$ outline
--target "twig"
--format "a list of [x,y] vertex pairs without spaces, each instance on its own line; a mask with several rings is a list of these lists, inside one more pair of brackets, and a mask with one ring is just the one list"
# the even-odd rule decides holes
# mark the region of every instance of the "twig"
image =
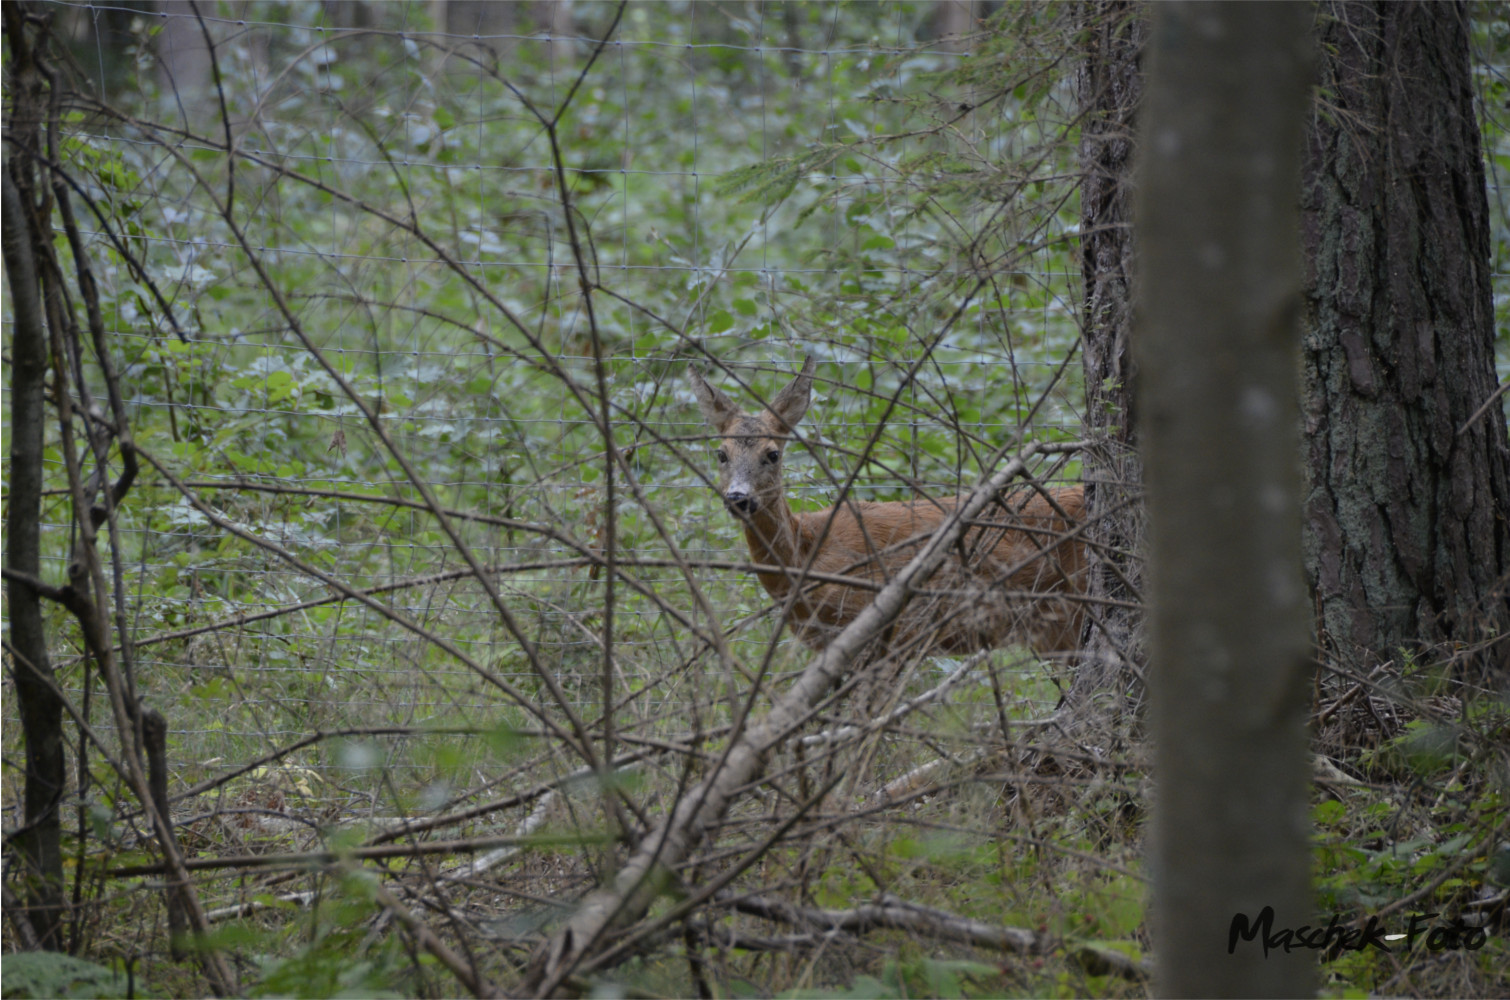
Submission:
[[[297,867],[315,865],[326,865],[353,860],[376,860],[440,854],[452,854],[483,850],[504,845],[514,847],[544,845],[557,842],[576,846],[595,839],[585,834],[553,840],[530,838],[520,836],[471,838],[463,840],[423,842],[419,844],[360,847],[337,851],[332,850],[275,854],[259,854],[193,858],[182,861],[185,870],[192,871],[240,868]],[[106,874],[115,877],[134,877],[163,874],[166,867],[160,863],[119,867],[107,870]]]
[[1326,724],[1335,713],[1353,700],[1369,686],[1374,679],[1384,672],[1392,665],[1393,661],[1388,661],[1375,667],[1366,678],[1357,682],[1345,693],[1336,699],[1317,716],[1316,725],[1318,729]]
[[[369,841],[370,846],[385,843],[407,836],[457,824],[532,801],[557,789],[596,774],[590,767],[580,767],[572,772],[499,800],[482,804],[459,812],[442,815],[425,820],[408,822],[396,828],[373,836]],[[613,762],[615,769],[630,766],[646,758],[654,751],[665,751],[669,747],[659,746],[624,754]],[[725,730],[721,728],[704,734],[703,738],[715,738]]]
[[[1369,919],[1380,920],[1396,912],[1407,909],[1429,896],[1446,881],[1481,856],[1481,852],[1461,849],[1451,863],[1447,864],[1425,885],[1413,893],[1395,900],[1369,915]],[[1490,845],[1496,844],[1510,827],[1510,815],[1506,815],[1494,830],[1481,839],[1483,844]]]
[[539,720],[566,744],[591,759],[576,738],[581,731],[580,719],[571,731],[566,730],[513,684],[464,652],[453,642],[398,611],[354,589],[342,580],[314,567],[285,548],[230,521],[192,492],[152,453],[138,447],[138,454],[156,469],[203,516],[218,528],[274,554],[309,577],[316,579],[362,604],[379,615],[441,649],[499,690]]
[[[245,916],[268,909],[277,908],[275,903],[271,903],[260,900],[249,900],[245,902],[206,911],[205,920],[212,923]],[[286,894],[276,897],[276,902],[291,903],[300,907],[308,907],[318,895],[313,891],[303,891]]]
[[[445,882],[473,878],[516,855],[522,848],[516,843],[498,848],[439,875],[436,881]],[[544,822],[548,811],[557,794],[555,789],[547,792],[537,801],[533,810],[520,824],[515,834],[515,838],[524,839],[531,837]]]
[[862,726],[848,726],[803,737],[800,741],[803,745],[825,744],[851,740],[887,728],[931,702],[941,697],[962,680],[976,666],[990,655],[991,650],[982,650],[970,656],[935,687],[899,705],[885,715]]
[[921,765],[894,779],[875,791],[871,798],[882,803],[889,803],[895,800],[920,793],[938,772],[975,763],[985,757],[988,751],[983,747],[978,747],[960,758],[940,757]]
[[1494,403],[1510,389],[1510,378],[1500,384],[1497,388],[1457,431],[1455,436],[1462,436],[1488,411]]
[[610,928],[639,919],[659,894],[663,879],[656,874],[677,867],[712,826],[718,822],[736,797],[762,770],[765,755],[799,725],[852,664],[862,649],[900,614],[912,595],[952,550],[970,518],[974,518],[1005,485],[1025,471],[1027,458],[1041,447],[1033,444],[980,485],[943,521],[928,543],[809,665],[764,717],[749,724],[730,745],[724,758],[703,781],[681,798],[670,816],[642,842],[611,884],[589,894],[573,917],[535,954],[525,988],[536,994],[549,995],[591,957]]
[[845,910],[798,906],[782,900],[756,896],[730,896],[725,900],[734,910],[784,924],[830,933],[864,933],[871,930],[893,929],[933,938],[1018,954],[1039,954],[1045,950],[1044,938],[1029,929],[986,923],[933,908],[915,905],[888,894],[876,902]]
[[439,939],[430,928],[381,885],[374,883],[372,887],[374,896],[381,905],[411,932],[419,944],[439,961],[476,997],[487,998],[503,996],[473,965],[466,962]]

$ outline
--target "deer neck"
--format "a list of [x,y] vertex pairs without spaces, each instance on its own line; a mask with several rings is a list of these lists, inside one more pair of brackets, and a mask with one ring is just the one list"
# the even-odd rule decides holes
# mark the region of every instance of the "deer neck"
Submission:
[[[805,555],[800,551],[798,523],[796,516],[785,502],[765,506],[753,516],[742,522],[752,561],[762,564],[778,565],[789,568],[801,568],[805,562]],[[758,572],[757,577],[770,595],[777,598],[785,597],[792,585],[792,577],[782,573]]]

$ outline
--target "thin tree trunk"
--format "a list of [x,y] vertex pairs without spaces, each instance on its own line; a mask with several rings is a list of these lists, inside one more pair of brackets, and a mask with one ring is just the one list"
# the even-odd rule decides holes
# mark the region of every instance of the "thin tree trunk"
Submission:
[[963,52],[969,51],[971,47],[970,37],[978,30],[979,6],[978,0],[935,0],[931,17],[931,34],[938,39],[941,47],[954,51]]
[[895,620],[911,598],[957,544],[966,527],[1007,484],[1024,472],[1026,455],[1005,463],[946,519],[908,565],[893,576],[865,609],[824,648],[775,702],[765,716],[750,720],[707,776],[681,796],[671,814],[643,839],[612,881],[589,894],[572,915],[532,957],[525,987],[530,995],[552,995],[577,969],[591,966],[610,932],[642,919],[658,896],[670,890],[672,874],[762,772],[766,756],[796,730],[870,643]]
[[38,183],[26,160],[13,154],[12,142],[36,147],[46,104],[42,80],[17,3],[3,9],[10,53],[7,61],[10,113],[6,121],[8,150],[3,169],[3,208],[0,212],[0,232],[13,321],[11,347],[10,463],[6,509],[5,569],[22,577],[7,575],[6,590],[10,631],[7,637],[25,749],[24,826],[15,838],[25,874],[26,919],[40,948],[61,951],[64,905],[61,845],[61,805],[66,786],[66,749],[62,725],[63,707],[57,693],[38,592],[28,581],[40,580],[40,509],[44,475],[45,382],[51,363],[37,260],[38,240],[47,239],[30,218]]
[[190,0],[158,0],[158,11],[162,25],[154,40],[154,51],[158,60],[158,81],[165,97],[177,103],[191,120],[196,120],[208,109],[210,92],[213,82],[213,54],[199,20],[201,15],[209,16],[213,11],[211,5]]
[[1081,261],[1085,299],[1082,357],[1086,383],[1085,436],[1090,442],[1084,460],[1090,562],[1086,632],[1072,690],[1077,715],[1084,715],[1099,698],[1118,702],[1144,661],[1141,612],[1128,606],[1139,602],[1143,526],[1142,469],[1138,454],[1134,404],[1135,368],[1131,345],[1132,236],[1130,223],[1135,114],[1143,91],[1138,61],[1148,32],[1142,5],[1124,0],[1099,0],[1082,7],[1082,35],[1087,45],[1080,75],[1081,104],[1085,111],[1079,155],[1081,174]]
[[[9,575],[6,584],[13,670],[25,752],[24,830],[15,837],[26,875],[26,915],[41,948],[60,951],[64,901],[61,848],[61,801],[67,783],[62,714],[49,657],[39,595],[29,583]],[[10,442],[5,567],[32,580],[40,579],[39,519],[43,472],[44,385],[49,361],[28,213],[12,176],[17,164],[8,157],[3,170],[3,249],[12,313]]]
[[[165,717],[156,708],[141,711],[143,742],[148,764],[148,780],[151,797],[169,837],[174,837],[168,792],[167,734],[168,728]],[[185,887],[170,881],[164,892],[165,906],[170,937],[170,954],[176,961],[185,958],[190,929],[183,897]]]
[[1291,4],[1180,3],[1155,7],[1139,176],[1139,390],[1149,510],[1150,696],[1158,787],[1151,841],[1158,996],[1311,996],[1315,956],[1272,951],[1252,940],[1227,947],[1236,914],[1255,921],[1271,906],[1277,929],[1312,924],[1307,807],[1309,767],[1305,724],[1312,656],[1300,547],[1298,350],[1301,303],[1298,209],[1308,82],[1310,8]]
[[[168,816],[156,806],[166,795],[154,796],[139,755],[141,710],[131,685],[129,632],[120,609],[124,602],[119,563],[112,561],[115,588],[110,585],[97,548],[98,528],[108,525],[113,559],[120,553],[115,513],[134,481],[137,466],[128,413],[111,358],[90,257],[72,209],[70,187],[51,165],[46,167],[47,184],[30,176],[31,165],[61,162],[57,139],[64,96],[59,89],[59,74],[45,56],[52,41],[46,21],[25,23],[12,3],[3,9],[10,52],[8,81],[15,96],[5,123],[14,158],[6,164],[4,231],[8,265],[17,224],[24,219],[31,231],[32,260],[17,269],[33,273],[26,297],[17,293],[17,338],[27,312],[45,314],[25,320],[29,338],[45,330],[47,350],[28,345],[32,364],[38,352],[51,363],[52,387],[49,402],[57,411],[58,443],[72,501],[74,543],[64,587],[51,588],[35,574],[7,567],[7,584],[26,583],[34,594],[59,602],[77,619],[86,654],[98,664],[107,689],[121,745],[123,770],[156,834],[175,885],[168,894],[183,904],[198,944],[198,955],[214,993],[236,993],[235,981],[223,956],[203,940],[207,924],[189,880]],[[112,429],[102,435],[96,421],[78,421],[81,406],[93,411],[90,391],[67,358],[81,359],[85,349],[74,303],[82,304],[99,376],[104,381]],[[18,693],[25,678],[43,680],[54,699],[58,697],[53,679],[15,658]],[[53,218],[58,219],[72,257],[70,266],[60,261],[54,245]],[[54,824],[64,774],[60,755],[46,820]],[[113,439],[120,457],[120,475],[110,483],[105,458]],[[81,427],[97,473],[86,479],[78,439]],[[120,639],[119,652],[109,632],[112,616]],[[28,755],[47,752],[46,746],[33,750],[28,735]],[[71,271],[75,296],[64,284]],[[13,292],[22,287],[12,272]],[[60,715],[48,722],[61,728]],[[166,758],[160,760],[165,785]],[[40,424],[41,405],[34,406]]]
[[1510,446],[1502,404],[1469,421],[1495,390],[1487,198],[1470,74],[1467,8],[1459,3],[1331,2],[1320,8],[1324,98],[1311,129],[1303,210],[1309,321],[1304,357],[1309,482],[1306,504],[1306,566],[1313,585],[1323,649],[1341,663],[1372,662],[1451,651],[1461,657],[1460,675],[1503,685],[1510,679]]

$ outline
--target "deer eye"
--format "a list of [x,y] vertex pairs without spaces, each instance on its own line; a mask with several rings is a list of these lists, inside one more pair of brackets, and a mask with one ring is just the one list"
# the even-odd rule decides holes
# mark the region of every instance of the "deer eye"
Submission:
[[768,451],[764,457],[767,464],[775,464],[780,458],[780,451],[773,449]]
[[721,447],[717,452],[717,459],[720,465],[728,463],[728,453]]

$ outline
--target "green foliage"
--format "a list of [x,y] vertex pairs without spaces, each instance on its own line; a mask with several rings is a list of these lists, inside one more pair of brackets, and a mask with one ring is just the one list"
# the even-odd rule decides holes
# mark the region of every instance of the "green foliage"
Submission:
[[[629,4],[615,40],[566,104],[567,90],[613,6],[575,4],[579,41],[554,49],[521,22],[514,39],[442,52],[425,3],[369,5],[373,31],[331,31],[329,5],[253,3],[218,48],[237,154],[227,155],[221,124],[154,90],[153,19],[138,16],[108,95],[137,121],[73,112],[62,158],[89,202],[100,302],[140,443],[202,502],[195,506],[155,470],[143,471],[117,517],[140,691],[171,718],[175,794],[315,732],[344,732],[252,769],[222,790],[227,808],[307,818],[327,849],[362,843],[369,820],[467,809],[570,774],[584,763],[562,749],[575,715],[599,747],[610,712],[622,752],[682,742],[717,751],[758,670],[773,685],[804,656],[788,642],[765,659],[774,628],[765,595],[747,576],[698,564],[745,559],[738,533],[706,489],[714,465],[684,377],[688,364],[729,366],[719,379],[745,402],[774,392],[805,353],[820,360],[817,401],[787,464],[794,504],[826,507],[849,478],[863,500],[956,490],[1015,439],[1079,436],[1076,7],[1003,4],[969,52],[918,42],[933,4]],[[1080,942],[1142,954],[1145,894],[1135,858],[1142,816],[1136,776],[1034,799],[1052,776],[1015,786],[962,769],[943,793],[876,817],[823,857],[771,854],[802,874],[808,903],[845,909],[890,891],[974,917],[1051,931],[1062,951],[1000,966],[898,939],[823,978],[797,969],[778,981],[846,985],[826,995],[949,996],[1117,991],[1061,960]],[[1369,795],[1316,807],[1318,888],[1324,905],[1364,912],[1450,869],[1439,902],[1458,905],[1490,877],[1487,825],[1503,795],[1460,776],[1480,747],[1446,722],[1420,720],[1360,757],[1364,765],[1447,793],[1442,812]],[[249,995],[331,996],[440,991],[395,934],[369,935],[376,907],[362,884],[346,884],[308,913],[260,892],[269,908],[222,939],[257,962]],[[550,835],[523,839],[520,899],[485,899],[511,928],[544,926],[587,869],[609,870],[617,823],[657,817],[685,775],[660,761],[642,771],[577,779]],[[1041,717],[1060,699],[1057,680],[1002,653],[1004,685],[964,685],[910,738],[877,747],[878,765],[902,774],[944,748],[975,749],[983,724]],[[1488,164],[1510,170],[1503,11],[1474,7]],[[144,847],[113,854],[135,808],[98,754],[86,817],[98,864],[150,863]],[[5,996],[118,994],[115,972],[91,979],[47,958],[5,957]],[[310,841],[280,828],[233,842],[201,822],[185,835],[205,850],[306,851]],[[75,624],[51,608],[68,690],[99,682],[76,652]],[[73,540],[56,506],[45,533],[50,578],[60,578]],[[608,619],[608,578],[587,564],[606,551],[611,519],[621,571]],[[454,537],[483,563],[511,623],[463,566]],[[1510,225],[1494,199],[1496,273],[1510,268]],[[720,664],[691,630],[723,630],[737,663]],[[596,356],[602,355],[616,466],[606,459]],[[61,498],[67,483],[54,429],[47,486]],[[1510,356],[1510,303],[1496,299],[1503,360]],[[1345,956],[1333,968],[1368,982],[1367,956]],[[422,504],[421,483],[449,510],[447,527]],[[204,886],[216,905],[240,900],[228,881]],[[292,564],[289,557],[368,596],[369,604]],[[736,984],[757,959],[745,954],[729,968]],[[656,984],[690,984],[658,965]],[[1037,471],[1075,479],[1077,463]]]
[[[297,936],[292,954],[265,953],[257,959],[258,977],[247,993],[253,997],[340,998],[349,997],[395,998],[413,994],[413,986],[428,960],[413,961],[395,936],[372,937],[366,924],[377,913],[365,878],[353,876],[343,879],[336,893],[310,912],[306,928],[290,927]],[[273,944],[272,936],[248,929],[247,942]]]
[[144,989],[141,983],[121,972],[63,953],[40,952],[9,952],[0,961],[0,973],[3,977],[3,997],[7,1000],[41,1000],[51,998],[101,998],[149,997],[154,995]]
[[[1385,930],[1400,936],[1389,939],[1390,954],[1369,948],[1328,957],[1324,967],[1330,992],[1353,996],[1358,990],[1439,995],[1462,991],[1500,993],[1510,984],[1503,971],[1510,966],[1505,941],[1479,903],[1495,891],[1498,853],[1505,813],[1504,704],[1494,699],[1476,699],[1456,711],[1451,722],[1421,708],[1421,717],[1410,719],[1374,753],[1360,754],[1358,761],[1376,782],[1337,790],[1314,805],[1316,886],[1319,912],[1336,914],[1341,922],[1362,921],[1382,913]],[[1422,929],[1413,939],[1407,936],[1413,921]],[[1483,931],[1475,940],[1467,937],[1473,927]],[[1447,929],[1434,940],[1426,930]]]
[[[960,58],[909,48],[926,8],[851,6],[836,20],[806,6],[775,28],[730,5],[712,22],[690,5],[665,18],[632,4],[618,33],[630,57],[600,60],[568,106],[547,46],[521,40],[497,67],[426,49],[420,7],[374,6],[378,34],[327,32],[319,5],[268,6],[266,23],[225,41],[223,94],[230,117],[259,123],[228,157],[213,119],[190,120],[196,142],[146,124],[124,128],[82,117],[66,140],[69,168],[117,239],[96,239],[103,321],[117,341],[137,440],[204,500],[195,506],[154,473],[139,479],[120,514],[126,557],[140,576],[132,614],[147,658],[148,694],[203,722],[173,748],[177,759],[226,763],[253,754],[260,733],[408,722],[489,728],[497,709],[471,693],[468,671],[350,599],[266,619],[227,642],[215,637],[152,640],[263,608],[328,599],[327,585],[287,565],[278,550],[362,588],[443,570],[453,537],[422,511],[389,441],[451,509],[509,522],[455,521],[453,532],[485,562],[539,567],[503,573],[502,588],[572,699],[593,697],[598,653],[587,638],[603,582],[563,563],[600,551],[609,515],[624,556],[670,560],[672,546],[732,554],[738,544],[706,497],[706,457],[674,443],[703,432],[683,383],[686,358],[768,367],[816,353],[826,385],[811,422],[824,452],[792,455],[793,493],[805,507],[828,504],[851,469],[857,495],[885,500],[909,494],[909,480],[952,491],[1019,430],[1040,437],[1074,433],[1075,379],[1056,378],[1053,363],[1076,342],[1069,243],[1018,245],[1042,220],[1018,226],[982,202],[1025,192],[1000,150],[1049,137],[1065,93],[1020,87],[982,99],[965,120],[943,96],[996,74],[1041,71],[1013,49]],[[507,663],[507,680],[538,703],[550,701],[480,587],[449,583],[380,600],[419,609],[424,628]],[[622,649],[649,652],[626,679],[640,688],[672,667],[654,654],[678,629],[640,595],[689,606],[688,581],[660,573],[639,592],[619,587],[615,636]],[[604,352],[615,446],[627,450],[638,491],[607,512],[594,350]],[[583,231],[600,287],[590,328],[562,244],[568,214]],[[420,788],[459,772],[477,740],[436,736],[449,744],[411,759]],[[703,579],[714,607],[757,610],[746,580]],[[566,187],[558,191],[544,121],[555,114]],[[1066,144],[1019,179],[1067,175]],[[163,95],[114,94],[149,124]],[[577,11],[584,38],[608,29],[609,9]],[[748,88],[762,80],[759,136],[750,131]],[[785,372],[742,369],[766,393]],[[67,532],[51,532],[52,559],[66,559]],[[698,39],[680,63],[656,55]],[[805,82],[817,75],[827,97],[815,103]],[[320,748],[299,766],[334,763]]]
[[779,995],[784,997],[841,998],[889,998],[920,997],[957,998],[1000,995],[1005,975],[1002,967],[982,962],[921,958],[907,961],[887,960],[880,977],[861,975],[843,989],[787,992]]
[[[1510,272],[1510,202],[1504,194],[1510,175],[1510,121],[1505,112],[1510,106],[1510,19],[1500,5],[1485,4],[1472,7],[1473,74],[1478,93],[1477,105],[1483,140],[1486,172],[1488,176],[1491,242],[1491,272],[1497,276]],[[1510,376],[1510,298],[1496,293],[1494,301],[1498,373],[1502,380]]]

